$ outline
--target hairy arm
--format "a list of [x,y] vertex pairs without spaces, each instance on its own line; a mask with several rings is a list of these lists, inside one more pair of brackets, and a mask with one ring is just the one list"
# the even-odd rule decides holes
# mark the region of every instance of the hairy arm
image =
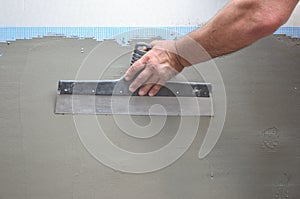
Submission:
[[[234,0],[227,5],[210,21],[202,28],[188,34],[188,37],[194,40],[202,46],[212,58],[231,53],[236,51],[249,45],[263,37],[271,34],[287,21],[298,2],[298,0]],[[184,39],[183,37],[182,41],[178,41],[181,48],[185,48]],[[200,62],[201,60],[196,60]]]
[[124,77],[128,80],[132,79],[137,72],[143,70],[133,82],[130,87],[130,91],[134,91],[141,86],[139,94],[143,95],[147,93],[151,96],[155,95],[165,82],[177,73],[182,71],[184,67],[211,59],[220,56],[234,52],[251,44],[261,38],[271,34],[287,21],[299,0],[234,0],[229,3],[211,20],[204,26],[175,41],[156,41],[152,43],[153,48],[138,61],[129,68]]

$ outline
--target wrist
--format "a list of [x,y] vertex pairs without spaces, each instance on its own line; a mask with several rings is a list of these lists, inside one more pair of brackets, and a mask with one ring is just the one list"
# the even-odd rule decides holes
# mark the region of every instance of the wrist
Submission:
[[176,53],[175,54],[176,59],[178,63],[182,68],[183,69],[185,67],[193,65],[185,59],[181,54],[177,46],[178,44],[177,45],[178,40],[174,40],[174,45]]
[[185,36],[175,41],[175,47],[177,52],[176,56],[177,54],[178,59],[183,66],[191,66],[191,65],[206,61],[211,59],[210,55],[209,55],[203,47],[195,40],[188,36]]

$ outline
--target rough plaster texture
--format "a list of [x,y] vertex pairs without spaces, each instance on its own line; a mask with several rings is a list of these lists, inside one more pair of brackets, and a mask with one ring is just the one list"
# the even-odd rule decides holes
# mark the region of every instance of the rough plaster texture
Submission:
[[[299,40],[292,41],[288,38],[272,36],[262,40],[234,54],[216,59],[215,61],[223,77],[227,94],[227,115],[223,132],[216,146],[206,158],[199,160],[197,154],[210,118],[203,118],[196,138],[189,150],[177,161],[165,169],[152,173],[136,175],[117,172],[101,164],[89,154],[80,141],[71,115],[57,115],[53,113],[58,79],[74,79],[81,64],[94,47],[101,44],[99,56],[86,61],[97,71],[115,55],[125,53],[131,50],[132,46],[122,47],[112,41],[97,42],[91,39],[69,39],[61,37],[50,37],[12,42],[8,45],[4,43],[0,44],[0,80],[0,199],[95,198],[118,199],[137,198],[154,199],[194,199],[198,198],[251,199],[300,198],[300,133],[300,61]],[[155,149],[167,143],[174,135],[174,131],[177,127],[178,118],[173,117],[168,120],[162,134],[141,143],[123,134],[114,123],[112,116],[98,116],[111,140],[121,147],[134,151],[146,151]],[[111,67],[103,77],[116,78],[120,76],[124,69]],[[135,117],[136,123],[147,124],[147,118]],[[185,74],[193,80],[193,71],[185,70]]]

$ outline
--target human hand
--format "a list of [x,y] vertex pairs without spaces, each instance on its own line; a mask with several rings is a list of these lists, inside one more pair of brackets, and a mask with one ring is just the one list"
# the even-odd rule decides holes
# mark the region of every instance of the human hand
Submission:
[[148,93],[149,96],[154,96],[167,81],[182,71],[184,67],[190,65],[187,61],[182,58],[177,54],[176,45],[175,41],[170,40],[168,41],[155,41],[151,42],[152,49],[143,56],[130,67],[125,74],[125,80],[130,81],[138,74],[136,78],[132,82],[129,89],[132,92],[136,91],[136,89],[140,88],[138,94],[142,96]]

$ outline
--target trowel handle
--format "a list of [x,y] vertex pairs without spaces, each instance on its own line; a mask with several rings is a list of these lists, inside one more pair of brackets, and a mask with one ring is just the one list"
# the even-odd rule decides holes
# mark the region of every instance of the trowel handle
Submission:
[[143,42],[139,42],[137,43],[136,43],[133,53],[130,65],[131,65],[138,60],[152,48],[150,44]]

